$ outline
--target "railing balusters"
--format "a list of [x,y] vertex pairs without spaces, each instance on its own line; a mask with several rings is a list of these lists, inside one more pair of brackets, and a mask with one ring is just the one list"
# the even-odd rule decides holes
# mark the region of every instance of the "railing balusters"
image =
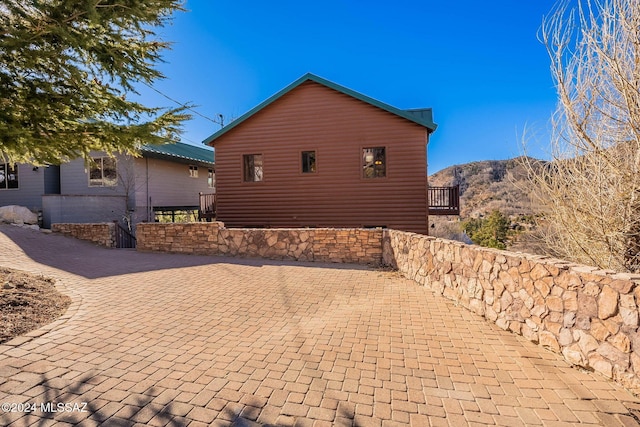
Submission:
[[432,215],[460,215],[459,186],[454,186],[452,187],[429,187],[428,192],[429,214]]
[[199,220],[206,219],[208,222],[215,218],[216,214],[216,201],[215,194],[208,194],[200,193],[198,218]]
[[136,248],[136,237],[126,229],[120,225],[118,221],[114,220],[115,227],[115,231],[116,247],[119,248]]

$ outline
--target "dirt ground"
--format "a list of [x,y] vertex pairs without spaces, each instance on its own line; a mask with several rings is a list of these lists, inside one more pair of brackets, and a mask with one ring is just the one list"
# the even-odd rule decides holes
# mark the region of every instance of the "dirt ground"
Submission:
[[21,335],[53,321],[64,313],[71,302],[70,298],[59,293],[55,288],[53,279],[40,276],[36,276],[20,271],[0,267],[0,344],[14,337]]

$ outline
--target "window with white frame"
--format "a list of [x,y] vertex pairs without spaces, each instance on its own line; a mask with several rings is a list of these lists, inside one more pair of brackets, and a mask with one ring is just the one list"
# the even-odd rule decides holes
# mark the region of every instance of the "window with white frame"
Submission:
[[13,189],[18,189],[18,167],[16,163],[0,163],[0,190]]
[[189,165],[189,176],[192,178],[197,178],[198,176],[198,167],[194,165]]
[[117,186],[118,182],[116,164],[116,159],[111,157],[95,157],[91,159],[89,174],[89,187],[108,187]]

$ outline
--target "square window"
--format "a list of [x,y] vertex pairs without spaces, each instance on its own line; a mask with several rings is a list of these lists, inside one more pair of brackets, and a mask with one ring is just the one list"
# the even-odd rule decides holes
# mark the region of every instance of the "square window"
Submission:
[[362,153],[362,158],[363,178],[377,178],[386,177],[386,151],[385,147],[373,147],[371,148],[363,148]]
[[302,173],[316,173],[316,151],[302,151]]
[[192,178],[197,178],[198,176],[198,167],[196,166],[190,165],[189,168],[189,176]]
[[260,154],[251,154],[247,155],[243,155],[243,182],[259,182],[263,181],[263,156]]
[[0,190],[7,189],[18,189],[18,169],[17,164],[5,163],[0,163]]
[[117,178],[116,159],[109,157],[99,157],[91,159],[91,163],[89,171],[89,187],[98,187],[117,186]]

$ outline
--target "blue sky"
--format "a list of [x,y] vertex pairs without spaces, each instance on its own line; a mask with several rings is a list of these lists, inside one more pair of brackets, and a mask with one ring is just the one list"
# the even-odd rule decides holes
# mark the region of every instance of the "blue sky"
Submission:
[[[548,139],[549,118],[556,104],[556,95],[550,75],[548,55],[536,36],[543,17],[555,3],[551,0],[521,1],[508,0],[439,2],[427,1],[362,2],[329,0],[319,3],[292,1],[231,1],[187,0],[187,11],[176,15],[172,25],[159,30],[162,38],[174,42],[172,50],[166,52],[160,68],[167,78],[154,84],[156,88],[174,99],[195,104],[198,113],[216,119],[220,113],[227,119],[238,117],[308,71],[401,109],[431,107],[439,127],[432,137],[428,149],[430,174],[450,165],[479,160],[512,158],[522,153],[521,139],[525,130],[530,136],[531,154],[544,158]],[[197,145],[220,127],[195,114],[193,120],[186,123],[183,142]],[[144,103],[171,106],[171,102],[148,89],[141,88]]]

